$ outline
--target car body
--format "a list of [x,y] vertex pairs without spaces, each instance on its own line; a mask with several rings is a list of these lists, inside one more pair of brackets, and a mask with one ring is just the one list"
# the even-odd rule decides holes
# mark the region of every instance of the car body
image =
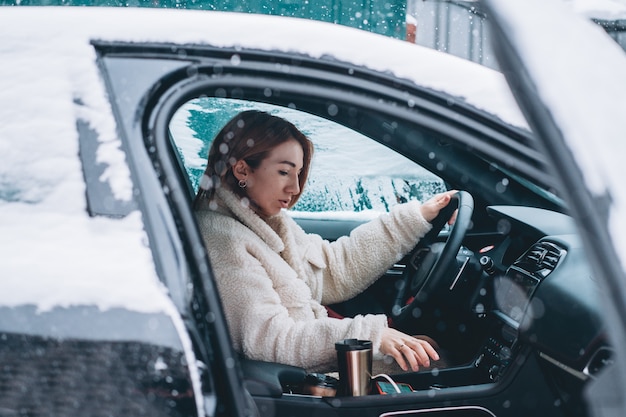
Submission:
[[[469,416],[592,415],[595,406],[624,411],[620,369],[626,365],[617,346],[624,341],[623,288],[623,191],[616,179],[622,171],[610,149],[624,149],[614,135],[624,133],[624,85],[610,82],[626,68],[623,52],[597,27],[554,6],[539,20],[531,13],[536,4],[520,0],[507,5],[488,1],[500,42],[495,45],[508,75],[409,43],[331,24],[270,16],[166,10],[33,7],[0,9],[1,38],[0,105],[0,242],[3,260],[0,266],[0,410],[3,415],[47,415],[121,414],[238,416],[251,415]],[[332,241],[408,198],[424,199],[442,187],[468,191],[474,206],[461,243],[429,298],[402,318],[394,309],[400,281],[420,291],[415,253],[401,260],[363,294],[333,308],[345,315],[384,311],[406,328],[434,336],[450,353],[451,367],[393,376],[416,390],[408,394],[355,397],[320,397],[299,393],[307,370],[287,365],[246,360],[234,352],[208,257],[191,206],[211,133],[234,112],[250,106],[267,109],[299,122],[316,145],[316,164],[322,167],[308,182],[312,197],[291,213],[304,229]],[[527,34],[547,28],[558,14],[564,35],[571,26],[594,41],[585,48],[560,48],[563,55],[554,61],[542,37]],[[597,78],[595,67],[581,64],[593,52],[610,63]],[[543,71],[569,69],[569,58],[580,64],[568,79],[544,76]],[[456,226],[437,235],[431,249],[454,237]],[[576,119],[584,105],[593,103],[594,117]],[[596,85],[573,83],[576,75],[597,81]],[[575,107],[564,90],[578,95]]]

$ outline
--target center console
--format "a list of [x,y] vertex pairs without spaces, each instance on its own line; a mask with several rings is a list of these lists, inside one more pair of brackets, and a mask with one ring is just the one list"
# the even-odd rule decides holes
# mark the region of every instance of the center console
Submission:
[[521,345],[519,339],[520,331],[528,325],[527,320],[533,316],[531,300],[540,283],[552,272],[566,251],[553,242],[540,241],[532,246],[507,269],[506,273],[500,276],[491,273],[480,290],[481,295],[474,303],[474,312],[484,319],[485,326],[489,326],[484,343],[471,363],[464,366],[454,367],[432,373],[416,374],[405,377],[416,390],[486,384],[497,382],[502,379],[514,364],[520,353]]

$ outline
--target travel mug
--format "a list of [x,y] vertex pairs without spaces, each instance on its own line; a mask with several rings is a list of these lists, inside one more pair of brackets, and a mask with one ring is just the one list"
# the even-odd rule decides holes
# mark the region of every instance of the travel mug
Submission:
[[372,359],[372,342],[368,340],[349,339],[345,339],[334,344],[337,355],[339,374],[339,386],[338,395],[347,396],[359,396],[368,395],[371,389]]

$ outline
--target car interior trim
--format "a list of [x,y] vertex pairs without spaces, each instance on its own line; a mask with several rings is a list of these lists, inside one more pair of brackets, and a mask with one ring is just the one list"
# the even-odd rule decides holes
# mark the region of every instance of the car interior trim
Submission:
[[483,414],[487,416],[496,417],[496,415],[488,409],[484,407],[480,406],[459,406],[457,407],[439,407],[422,409],[416,410],[412,410],[388,412],[381,414],[380,417],[395,417],[410,416],[428,413],[445,413],[446,416],[453,415],[449,413],[451,412],[455,413],[456,411],[464,413],[461,415],[468,415],[467,413],[472,411],[476,411],[481,414],[470,414],[473,415],[479,415]]
[[570,367],[555,359],[543,352],[539,352],[539,356],[543,359],[547,361],[583,381],[587,380],[590,377],[586,373],[578,371]]
[[454,290],[455,287],[460,278],[461,277],[471,258],[469,256],[467,257],[466,257],[461,266],[459,270],[449,288],[450,291]]

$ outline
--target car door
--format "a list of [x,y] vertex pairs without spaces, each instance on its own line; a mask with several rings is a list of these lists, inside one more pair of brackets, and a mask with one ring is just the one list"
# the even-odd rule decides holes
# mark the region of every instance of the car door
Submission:
[[[614,346],[623,346],[626,334],[626,315],[623,235],[626,231],[623,221],[624,215],[623,167],[626,97],[626,55],[609,37],[583,17],[575,15],[569,6],[563,3],[529,0],[500,2],[486,1],[497,34],[494,38],[497,55],[516,97],[551,161],[552,173],[559,181],[587,245],[596,278],[603,286],[605,314]],[[623,390],[626,365],[623,350],[618,349],[615,356],[616,364],[600,375],[586,392],[586,400],[594,415],[623,415],[626,409],[626,397]]]

